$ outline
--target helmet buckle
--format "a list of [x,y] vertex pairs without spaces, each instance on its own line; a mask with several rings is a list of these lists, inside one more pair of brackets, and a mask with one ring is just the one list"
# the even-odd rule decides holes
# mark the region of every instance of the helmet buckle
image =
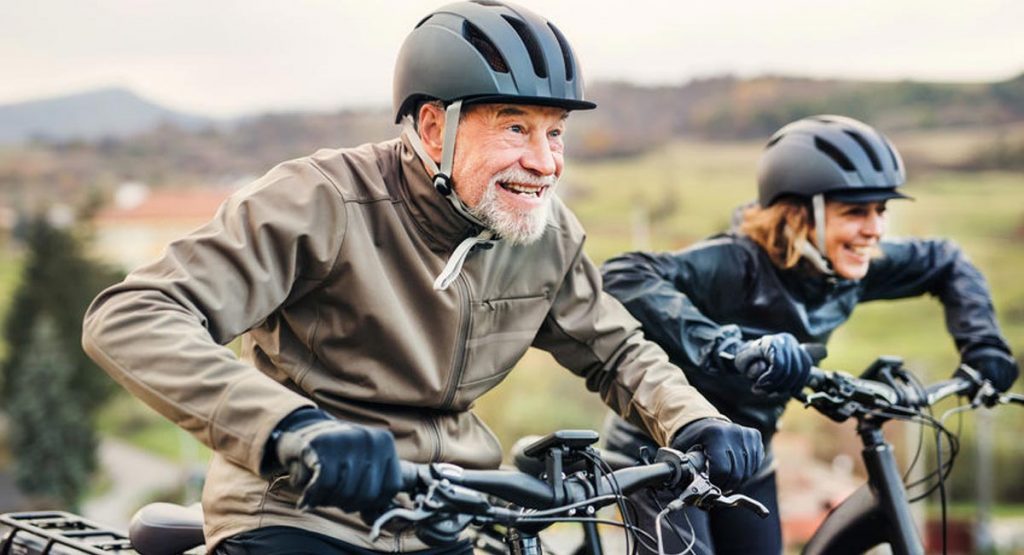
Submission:
[[433,179],[434,186],[437,191],[444,196],[447,196],[451,194],[453,189],[450,177],[442,173],[438,173]]

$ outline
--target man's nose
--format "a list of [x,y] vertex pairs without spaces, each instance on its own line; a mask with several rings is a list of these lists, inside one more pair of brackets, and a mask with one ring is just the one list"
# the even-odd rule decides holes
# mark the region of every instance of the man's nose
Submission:
[[552,149],[550,142],[545,134],[537,134],[532,136],[525,149],[521,158],[521,164],[523,168],[542,176],[546,176],[555,174],[558,168],[558,162],[556,159],[556,154]]

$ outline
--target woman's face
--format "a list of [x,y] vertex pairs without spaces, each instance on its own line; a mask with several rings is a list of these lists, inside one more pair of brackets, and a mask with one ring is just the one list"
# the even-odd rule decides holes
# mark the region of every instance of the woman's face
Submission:
[[834,270],[840,277],[857,281],[866,275],[872,257],[877,251],[879,241],[887,229],[886,202],[852,203],[828,201],[825,210],[826,234],[824,254],[831,262]]

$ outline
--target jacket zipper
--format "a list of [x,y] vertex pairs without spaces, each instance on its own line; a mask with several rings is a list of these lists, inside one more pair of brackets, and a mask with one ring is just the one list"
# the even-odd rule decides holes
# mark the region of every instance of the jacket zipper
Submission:
[[466,357],[466,343],[471,323],[471,314],[469,298],[469,289],[464,274],[460,273],[456,280],[457,289],[461,298],[460,309],[460,319],[461,325],[456,343],[456,351],[452,374],[442,405],[442,409],[450,409],[463,374]]

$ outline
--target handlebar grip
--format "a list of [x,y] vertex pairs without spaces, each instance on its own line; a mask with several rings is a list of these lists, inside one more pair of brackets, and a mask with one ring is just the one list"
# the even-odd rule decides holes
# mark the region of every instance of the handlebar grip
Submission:
[[816,366],[812,366],[810,370],[806,384],[807,387],[814,390],[818,390],[823,387],[827,379],[827,375],[826,371]]
[[708,467],[706,454],[700,449],[693,449],[686,453],[687,460],[691,468],[698,473],[703,473]]
[[399,460],[401,480],[401,491],[409,492],[417,488],[419,484],[419,476],[422,465],[407,461]]

